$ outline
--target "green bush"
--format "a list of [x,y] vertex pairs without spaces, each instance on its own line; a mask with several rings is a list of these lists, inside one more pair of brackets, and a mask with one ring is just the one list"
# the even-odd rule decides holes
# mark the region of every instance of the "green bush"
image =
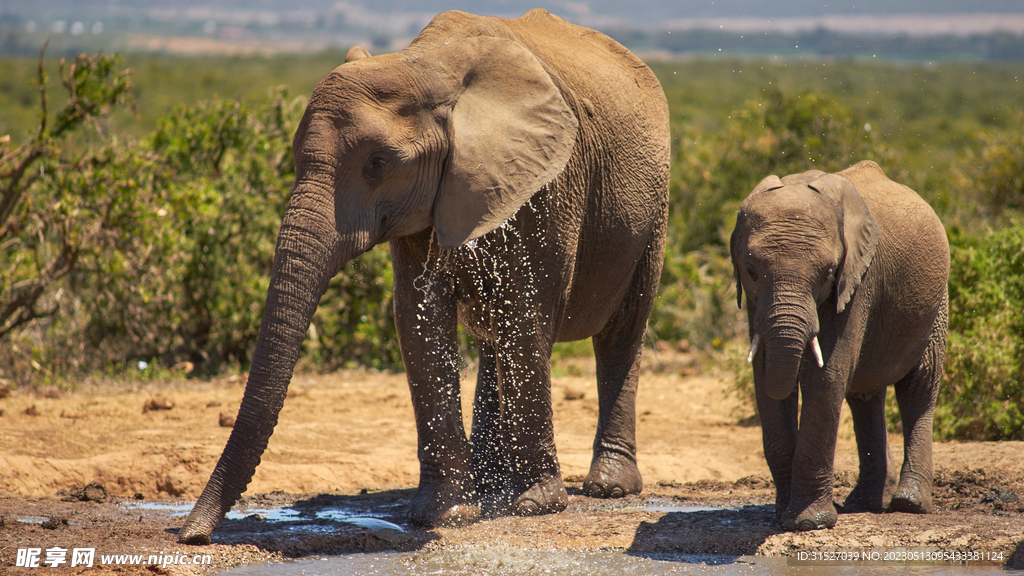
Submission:
[[725,343],[738,338],[746,332],[745,314],[737,307],[731,262],[727,249],[719,246],[708,246],[703,249],[680,254],[669,252],[666,257],[659,296],[649,320],[649,327],[658,339],[676,342],[685,340],[698,349],[721,349]]
[[[97,277],[96,294],[87,308],[89,340],[98,348],[110,348],[108,359],[159,358],[166,365],[188,360],[203,373],[215,373],[227,367],[246,367],[255,345],[268,285],[276,235],[295,175],[290,141],[305,102],[278,91],[268,100],[249,106],[230,101],[211,101],[192,107],[179,107],[159,123],[160,127],[133,152],[153,158],[151,195],[144,204],[152,210],[143,229],[128,231],[133,241],[116,254],[120,265]],[[401,367],[393,324],[390,263],[386,249],[379,248],[351,263],[334,278],[312,323],[309,363],[320,370],[354,363],[381,368]]]
[[953,238],[949,290],[950,314],[945,369],[935,416],[935,436],[944,439],[1003,440],[1024,440],[1024,272],[1024,226],[1017,224],[981,237]]
[[1019,214],[1024,212],[1024,113],[1018,112],[1008,125],[998,130],[989,129],[980,133],[956,168],[955,173],[962,188],[971,191],[975,197],[970,200],[980,200],[991,218],[1001,218],[1008,210]]
[[[0,353],[13,367],[0,374],[24,384],[92,371],[115,373],[144,360],[170,366],[187,361],[195,374],[211,374],[231,367],[246,368],[255,344],[269,280],[276,234],[295,174],[290,142],[304,103],[279,89],[252,105],[219,99],[176,108],[159,122],[157,130],[139,142],[120,141],[103,133],[74,142],[84,153],[57,144],[89,120],[100,123],[115,107],[129,101],[128,73],[115,73],[116,59],[82,56],[63,77],[70,97],[51,130],[44,119],[41,130],[26,145],[3,154],[4,216],[0,230],[0,337],[8,342]],[[315,368],[332,369],[352,362],[382,368],[401,367],[392,318],[390,261],[382,247],[351,263],[333,280],[314,319],[309,359]]]
[[54,113],[50,110],[46,68],[41,54],[34,83],[39,96],[37,126],[16,146],[9,134],[0,139],[0,344],[0,381],[9,378],[19,381],[41,377],[53,377],[54,371],[77,366],[85,351],[81,345],[73,355],[54,354],[44,335],[45,328],[74,313],[81,301],[69,292],[69,287],[91,259],[101,254],[119,235],[119,227],[124,218],[125,207],[131,204],[135,185],[111,137],[105,132],[103,121],[115,109],[131,103],[131,82],[127,73],[117,71],[120,61],[116,56],[80,56],[69,63],[61,60],[59,78],[68,100]]
[[146,162],[134,171],[147,179],[136,188],[131,217],[120,222],[121,237],[88,267],[91,274],[76,283],[77,293],[90,296],[83,304],[87,320],[85,334],[90,347],[102,351],[105,362],[156,358],[168,365],[187,360],[207,371],[218,371],[224,362],[245,363],[257,333],[268,282],[276,232],[294,171],[290,151],[290,133],[302,101],[290,100],[282,92],[256,110],[236,102],[212,101],[191,108],[179,107],[161,121],[158,129],[146,139],[122,151],[124,162]]
[[783,176],[808,170],[838,171],[864,159],[873,159],[885,167],[887,157],[878,151],[884,149],[863,121],[829,95],[807,91],[792,95],[770,87],[764,90],[760,98],[749,101],[731,113],[722,133],[700,131],[694,128],[675,126],[675,140],[678,144],[672,175],[670,192],[672,249],[687,252],[709,245],[727,246],[739,202],[748,195],[762,178],[772,174]]

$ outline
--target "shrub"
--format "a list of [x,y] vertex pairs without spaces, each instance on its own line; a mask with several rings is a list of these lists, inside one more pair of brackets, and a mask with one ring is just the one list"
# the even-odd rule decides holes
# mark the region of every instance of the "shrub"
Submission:
[[1024,226],[1017,224],[981,237],[953,238],[949,297],[950,307],[949,330],[944,375],[935,416],[935,436],[944,439],[1001,440],[1024,440],[1024,274]]
[[[202,373],[215,373],[229,367],[246,368],[255,345],[268,286],[277,232],[295,175],[290,141],[305,102],[288,98],[285,91],[277,91],[267,100],[251,106],[231,101],[209,101],[193,107],[180,107],[163,119],[155,132],[133,150],[132,155],[151,158],[151,191],[141,204],[149,210],[136,229],[124,231],[131,240],[112,255],[118,266],[108,266],[92,288],[97,292],[86,307],[89,340],[95,347],[108,349],[107,362],[133,358],[159,358],[167,366],[187,359]],[[386,249],[374,250],[346,266],[333,280],[312,323],[309,364],[321,369],[332,369],[352,362],[380,368],[401,367],[393,325],[390,264]]]
[[861,119],[830,96],[813,92],[802,92],[793,96],[773,88],[764,90],[762,97],[748,102],[731,114],[723,133],[702,133],[695,129],[675,127],[675,139],[678,143],[677,159],[674,163],[670,190],[672,244],[674,251],[688,252],[706,245],[727,246],[738,205],[763,177],[773,174],[781,176],[813,169],[829,172],[840,170],[865,159],[873,159],[885,166],[885,155],[879,152],[883,148]]
[[131,85],[128,73],[117,71],[119,57],[81,55],[69,64],[61,59],[59,80],[67,94],[67,102],[54,114],[49,111],[48,77],[41,52],[35,81],[40,95],[38,127],[20,145],[14,146],[9,135],[0,139],[0,343],[0,380],[11,377],[20,381],[53,374],[53,354],[49,354],[39,327],[73,311],[79,301],[66,291],[70,280],[82,272],[85,263],[117,238],[124,208],[131,202],[134,185],[101,121],[115,109],[131,103]]
[[[295,174],[290,142],[304,103],[278,88],[268,99],[250,104],[215,99],[192,107],[179,106],[160,121],[158,129],[140,142],[122,142],[102,132],[59,146],[74,130],[97,123],[115,107],[131,100],[127,72],[115,73],[116,58],[82,56],[61,76],[70,98],[51,129],[47,123],[44,93],[41,129],[23,147],[3,151],[0,168],[4,194],[0,199],[0,338],[6,341],[0,360],[19,365],[0,374],[24,383],[90,371],[116,372],[141,361],[157,360],[168,366],[188,360],[197,374],[208,374],[232,367],[246,368],[257,336],[269,279],[277,230]],[[309,359],[316,367],[331,369],[351,361],[382,368],[400,367],[392,320],[390,266],[385,249],[379,248],[350,263],[332,282],[312,325],[316,340]],[[46,86],[41,59],[39,83]]]
[[275,235],[294,171],[290,151],[290,131],[299,101],[289,100],[283,92],[254,109],[236,102],[212,101],[191,108],[179,107],[162,120],[158,129],[147,139],[125,150],[125,158],[145,158],[149,162],[141,172],[147,179],[136,192],[134,217],[122,222],[122,239],[97,260],[91,276],[77,283],[78,294],[92,294],[85,304],[87,342],[105,352],[105,361],[158,358],[168,365],[187,359],[208,372],[218,371],[224,362],[245,363],[257,333],[273,255]]
[[1024,114],[1017,113],[1010,128],[995,132],[986,132],[980,135],[980,145],[981,151],[977,156],[976,161],[969,164],[969,175],[975,176],[975,186],[985,202],[999,210],[1009,208],[1019,211],[1024,211]]

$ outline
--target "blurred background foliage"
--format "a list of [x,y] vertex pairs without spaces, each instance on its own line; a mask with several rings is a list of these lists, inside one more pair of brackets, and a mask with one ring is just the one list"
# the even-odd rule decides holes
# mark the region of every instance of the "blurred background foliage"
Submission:
[[[0,202],[0,385],[68,385],[88,374],[120,375],[172,369],[198,377],[247,368],[262,313],[277,228],[295,174],[289,145],[306,100],[280,86],[289,85],[308,95],[320,77],[344,59],[339,54],[261,58],[200,58],[81,56],[70,62],[8,58],[0,64]],[[738,204],[763,176],[813,170],[836,171],[864,159],[876,160],[894,180],[910,185],[931,203],[948,228],[953,252],[946,375],[935,420],[937,438],[1024,439],[1024,120],[1018,104],[1024,100],[1024,65],[1008,63],[902,64],[855,60],[706,59],[651,64],[666,89],[672,115],[673,150],[669,234],[660,294],[650,321],[651,340],[699,352],[719,368],[736,373],[734,391],[749,397],[751,381],[745,362],[746,322],[737,306],[727,246]],[[393,319],[390,261],[386,246],[380,246],[347,265],[331,283],[314,318],[300,368],[325,371],[354,366],[401,370]],[[558,348],[558,355],[581,353],[578,345]]]

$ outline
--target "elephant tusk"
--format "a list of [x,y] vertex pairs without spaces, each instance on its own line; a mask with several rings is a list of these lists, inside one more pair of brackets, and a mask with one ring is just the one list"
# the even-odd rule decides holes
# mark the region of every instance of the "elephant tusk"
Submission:
[[755,333],[751,341],[751,344],[747,359],[747,364],[752,364],[753,358],[756,352],[760,342],[760,337],[758,333]]
[[820,368],[824,366],[824,363],[822,353],[817,336],[812,338],[811,345],[817,364]]

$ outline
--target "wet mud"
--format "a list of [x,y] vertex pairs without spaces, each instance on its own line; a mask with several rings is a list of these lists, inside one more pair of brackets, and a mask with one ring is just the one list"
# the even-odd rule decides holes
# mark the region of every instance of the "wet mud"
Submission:
[[[723,376],[693,376],[677,366],[649,365],[641,380],[637,425],[644,493],[611,501],[582,496],[596,417],[596,394],[588,367],[556,367],[553,388],[556,442],[569,496],[568,510],[544,517],[494,517],[466,527],[425,529],[408,525],[404,518],[416,484],[415,431],[404,376],[357,371],[321,376],[297,376],[277,429],[249,491],[215,531],[211,546],[179,546],[175,535],[218,458],[229,429],[218,424],[220,413],[235,413],[245,378],[133,388],[84,387],[70,394],[14,394],[0,402],[0,573],[34,573],[16,566],[18,549],[53,549],[96,548],[93,567],[43,567],[48,573],[95,574],[207,574],[235,566],[274,566],[290,558],[348,559],[372,564],[394,550],[413,574],[441,558],[452,565],[488,567],[492,562],[573,571],[579,558],[590,558],[620,575],[638,559],[658,560],[657,566],[739,565],[749,557],[789,558],[800,552],[841,548],[918,548],[999,553],[1005,565],[1024,567],[1020,550],[1024,535],[1024,443],[936,443],[935,513],[841,514],[836,528],[808,533],[785,533],[774,520],[774,490],[760,450],[760,429],[741,422],[747,414],[723,392]],[[856,449],[846,420],[837,451],[835,499],[839,504],[856,482]],[[100,556],[140,555],[138,564],[100,565]],[[208,555],[210,564],[185,565],[172,560]],[[169,408],[143,410],[158,395],[174,404]],[[902,454],[899,436],[890,437],[894,454]],[[473,396],[471,387],[462,393],[465,407]]]

